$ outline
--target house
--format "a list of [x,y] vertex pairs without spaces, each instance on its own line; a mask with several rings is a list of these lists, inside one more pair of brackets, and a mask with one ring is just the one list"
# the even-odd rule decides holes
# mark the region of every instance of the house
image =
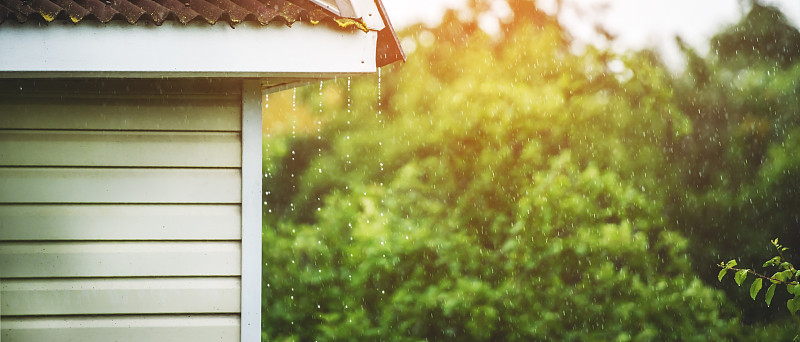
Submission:
[[0,0],[0,141],[0,341],[260,341],[261,235],[261,104],[265,93],[336,76],[374,73],[379,67],[405,58],[379,0]]

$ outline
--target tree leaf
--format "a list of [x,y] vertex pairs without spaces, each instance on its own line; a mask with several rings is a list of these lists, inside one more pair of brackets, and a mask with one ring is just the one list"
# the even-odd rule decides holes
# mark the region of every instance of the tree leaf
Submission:
[[748,269],[744,269],[736,272],[735,277],[735,281],[740,287],[746,278]]
[[786,284],[786,288],[789,294],[794,294],[795,288],[796,286],[792,284]]
[[754,300],[761,289],[763,285],[762,282],[763,284],[762,278],[756,278],[751,285],[750,290],[750,295],[753,300]]
[[794,315],[800,308],[800,297],[796,296],[788,301],[787,302],[787,307],[792,314]]
[[727,272],[729,270],[726,268],[722,268],[724,269],[721,269],[718,275],[718,280],[721,282],[723,278]]
[[737,266],[737,262],[735,260],[731,260],[727,262],[726,267],[730,268],[733,267]]
[[765,301],[768,307],[771,305],[772,298],[773,298],[776,287],[776,284],[772,283],[770,286],[767,290],[765,294]]

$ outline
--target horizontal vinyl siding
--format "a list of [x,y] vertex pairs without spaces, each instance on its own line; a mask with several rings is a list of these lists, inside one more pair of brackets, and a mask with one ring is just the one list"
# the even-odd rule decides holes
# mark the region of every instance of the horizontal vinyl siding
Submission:
[[[100,130],[183,131],[240,131],[240,98],[216,98],[212,95],[191,97],[185,96],[178,97],[166,95],[155,98],[151,95],[136,96],[120,95],[107,95],[99,96],[77,95],[62,96],[58,94],[50,95],[0,95],[0,101],[3,107],[3,114],[0,118],[0,129],[61,130]],[[76,113],[79,117],[76,121]]]
[[239,169],[159,169],[97,168],[0,168],[0,203],[241,203],[241,173]]
[[238,341],[240,336],[241,286],[241,100],[238,88],[200,81],[201,86],[171,81],[134,82],[136,87],[128,87],[122,80],[77,82],[86,89],[68,89],[51,80],[24,84],[26,90],[11,94],[7,84],[0,84],[0,295],[0,340],[5,341]]
[[157,277],[206,275],[211,276],[241,276],[241,245],[239,241],[199,242],[178,241],[156,242],[137,242],[121,241],[119,242],[37,242],[33,243],[17,242],[0,243],[0,267],[3,271],[3,278],[77,277],[140,277],[153,276]]
[[114,278],[79,280],[37,279],[6,280],[0,285],[6,298],[3,315],[63,315],[106,314],[201,313],[213,312],[222,313],[237,313],[240,309],[239,297],[240,281],[235,278],[188,278]]
[[16,205],[0,205],[0,241],[95,240],[241,240],[241,210],[238,204],[218,205],[155,204],[141,205],[87,205],[83,204],[53,205],[20,204]]
[[6,164],[18,166],[88,166],[125,167],[136,166],[145,167],[157,165],[163,167],[241,167],[241,137],[239,133],[231,132],[172,132],[58,131],[38,130],[16,131],[0,131],[0,154]]
[[0,319],[3,341],[69,341],[92,342],[143,342],[182,341],[203,342],[238,341],[240,332],[240,320],[238,315],[175,315],[106,316],[90,316],[6,317]]

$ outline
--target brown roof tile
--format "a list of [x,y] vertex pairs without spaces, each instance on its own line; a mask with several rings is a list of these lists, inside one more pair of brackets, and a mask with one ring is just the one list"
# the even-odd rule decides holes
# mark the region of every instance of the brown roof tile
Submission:
[[145,11],[152,18],[156,25],[161,25],[171,12],[169,8],[162,6],[162,5],[151,0],[128,0],[132,3]]
[[12,15],[16,17],[19,22],[25,22],[30,14],[36,13],[36,11],[29,6],[23,2],[19,0],[3,0],[0,3],[0,7],[7,9],[9,18]]
[[[118,13],[115,9],[103,2],[99,0],[65,0],[68,1],[73,1],[82,7],[88,9],[91,16],[92,16],[102,23],[106,23],[113,19]],[[0,0],[1,3],[4,0]]]
[[201,15],[199,13],[190,8],[188,2],[185,3],[177,0],[159,0],[158,2],[163,6],[167,8],[174,14],[175,14],[176,18],[180,23],[184,24]]
[[127,0],[111,0],[110,3],[111,7],[121,14],[129,23],[134,24],[146,13],[143,9],[135,5]]
[[45,0],[31,0],[30,3],[30,7],[36,10],[43,18],[51,20],[55,19],[57,14],[62,11],[61,7],[49,1]]
[[254,0],[234,0],[234,3],[249,11],[262,25],[269,23],[275,16],[275,11],[271,9],[262,3]]
[[238,23],[244,21],[246,17],[250,14],[250,11],[228,0],[207,0],[212,4],[223,10],[227,14],[229,18],[232,23]]
[[53,4],[54,3],[62,8],[73,22],[77,22],[81,20],[86,16],[91,13],[90,11],[73,1],[69,0],[53,0]]
[[205,20],[211,24],[215,24],[224,13],[224,10],[204,0],[186,0],[188,5],[187,7],[194,10]]
[[290,25],[299,20],[303,19],[317,22],[334,16],[314,6],[305,3],[301,5],[285,0],[0,0],[0,25],[6,20],[15,20],[21,23],[30,20],[41,20],[49,22],[59,19],[68,19],[76,23],[92,17],[103,24],[115,19],[121,19],[133,24],[144,20],[159,25],[168,20],[175,20],[184,24],[194,20],[202,20],[212,24],[224,19],[232,25],[249,19],[264,25],[280,18]]

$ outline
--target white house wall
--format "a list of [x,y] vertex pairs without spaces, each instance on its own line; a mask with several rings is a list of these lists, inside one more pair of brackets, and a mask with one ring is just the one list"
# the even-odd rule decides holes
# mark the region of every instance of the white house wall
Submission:
[[372,73],[376,71],[376,55],[377,31],[343,30],[298,21],[291,28],[282,23],[274,23],[265,27],[249,22],[240,23],[234,28],[222,23],[211,25],[204,23],[183,24],[167,22],[160,26],[143,23],[134,25],[116,21],[105,24],[90,22],[54,22],[44,25],[31,21],[24,24],[6,21],[0,31],[0,46],[9,47],[0,50],[0,78],[33,77],[184,77],[200,76],[225,77],[277,77],[283,75],[294,77],[323,78],[346,74]]
[[[241,82],[225,92],[186,94],[165,93],[155,85],[151,93],[130,90],[121,80],[83,91],[80,82],[61,85],[62,90],[36,91],[46,88],[39,80],[24,84],[22,92],[0,87],[0,137],[0,315],[0,339],[5,342],[26,341],[239,341],[242,331],[242,217]],[[160,81],[138,81],[145,88]]]

